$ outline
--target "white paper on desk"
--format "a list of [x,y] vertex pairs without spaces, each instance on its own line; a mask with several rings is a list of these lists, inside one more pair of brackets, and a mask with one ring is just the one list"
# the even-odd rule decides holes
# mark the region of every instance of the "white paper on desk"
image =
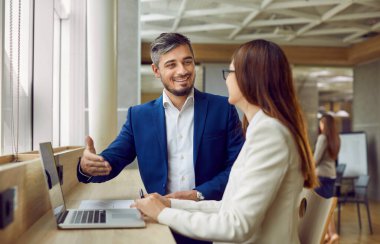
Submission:
[[79,208],[80,209],[121,209],[130,208],[130,205],[135,202],[132,200],[82,200],[80,205]]

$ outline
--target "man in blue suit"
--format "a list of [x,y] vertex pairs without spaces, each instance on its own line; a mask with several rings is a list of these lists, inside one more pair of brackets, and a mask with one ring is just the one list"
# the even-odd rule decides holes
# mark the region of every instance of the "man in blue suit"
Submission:
[[169,197],[194,200],[220,200],[223,194],[229,176],[230,170],[242,147],[244,139],[240,121],[235,108],[229,104],[227,98],[200,92],[194,88],[195,70],[194,54],[190,42],[187,37],[177,33],[163,33],[151,43],[152,68],[156,77],[161,79],[164,86],[163,95],[156,100],[129,108],[126,122],[116,139],[99,156],[95,152],[91,138],[87,138],[87,146],[78,167],[78,179],[82,182],[104,182],[115,177],[129,164],[137,157],[141,177],[148,193],[156,192]]

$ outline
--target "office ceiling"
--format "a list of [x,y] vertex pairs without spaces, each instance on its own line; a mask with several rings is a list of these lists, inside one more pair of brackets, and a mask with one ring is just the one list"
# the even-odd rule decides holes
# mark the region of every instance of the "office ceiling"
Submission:
[[193,42],[204,43],[240,43],[254,39],[261,38],[273,41],[281,45],[324,46],[337,46],[344,47],[365,40],[369,37],[378,35],[380,31],[380,0],[141,0],[141,36],[143,41],[150,42],[162,32],[179,32],[188,36]]
[[[142,41],[150,42],[162,32],[180,32],[189,37],[193,43],[240,43],[259,38],[267,39],[282,45],[315,46],[328,46],[345,47],[365,40],[380,33],[380,0],[246,0],[141,0],[141,33]],[[314,67],[294,67],[293,71],[295,79],[303,79],[317,84],[320,96],[320,101],[352,101],[353,89],[353,79],[352,68]],[[146,90],[152,90],[152,84],[147,83]]]

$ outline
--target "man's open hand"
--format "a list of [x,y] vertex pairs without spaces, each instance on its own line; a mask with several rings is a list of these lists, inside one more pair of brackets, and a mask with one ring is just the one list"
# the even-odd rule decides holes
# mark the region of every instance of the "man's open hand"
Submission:
[[103,176],[108,175],[111,171],[112,169],[109,163],[101,156],[97,155],[94,147],[94,143],[91,137],[87,135],[86,140],[86,147],[83,153],[80,164],[81,170],[84,174],[92,176]]

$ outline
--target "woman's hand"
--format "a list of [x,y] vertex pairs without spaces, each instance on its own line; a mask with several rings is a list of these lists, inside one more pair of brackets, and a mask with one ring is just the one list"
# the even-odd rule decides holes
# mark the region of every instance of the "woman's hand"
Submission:
[[130,206],[138,209],[144,214],[153,219],[157,221],[158,216],[164,208],[169,207],[170,207],[170,200],[156,193],[152,193],[154,194],[145,195],[144,198],[135,200],[135,203]]

